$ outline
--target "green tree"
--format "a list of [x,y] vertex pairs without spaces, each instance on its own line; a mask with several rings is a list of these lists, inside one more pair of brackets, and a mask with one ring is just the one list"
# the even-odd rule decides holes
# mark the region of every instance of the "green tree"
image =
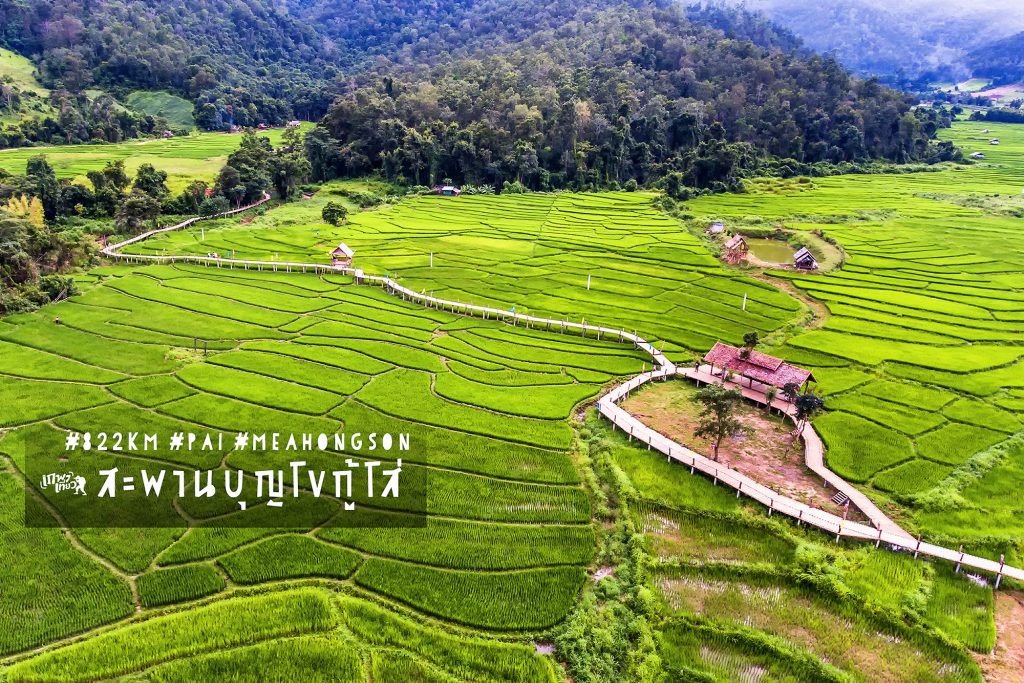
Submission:
[[282,140],[282,144],[272,152],[267,161],[269,175],[278,194],[283,200],[293,195],[298,185],[308,179],[311,173],[311,162],[306,158],[302,136],[297,128],[290,128],[285,131]]
[[796,431],[799,433],[803,431],[804,425],[824,408],[824,400],[813,393],[808,392],[800,395],[796,398],[795,402],[797,425]]
[[711,438],[713,445],[713,459],[717,462],[719,458],[719,448],[723,439],[742,430],[743,426],[735,415],[738,406],[743,397],[737,389],[729,389],[717,384],[709,384],[699,390],[693,399],[700,407],[697,427],[694,432],[694,436],[701,438]]
[[58,216],[60,204],[61,188],[53,169],[42,154],[28,159],[26,167],[26,177],[32,181],[35,187],[34,194],[39,198],[43,205],[44,214],[47,220],[52,220]]
[[199,216],[211,216],[223,213],[230,210],[230,203],[226,197],[218,195],[204,199],[198,207],[197,212]]
[[323,208],[321,214],[324,222],[337,226],[345,221],[348,213],[347,207],[340,203],[329,201]]
[[138,170],[133,185],[133,191],[140,192],[146,194],[158,200],[162,200],[170,194],[170,192],[166,185],[167,173],[161,170],[157,170],[152,164],[141,164]]
[[138,192],[133,192],[124,199],[115,216],[115,223],[119,231],[123,233],[131,233],[138,232],[147,221],[151,221],[154,228],[156,227],[156,219],[160,216],[161,205],[156,199],[146,194]]

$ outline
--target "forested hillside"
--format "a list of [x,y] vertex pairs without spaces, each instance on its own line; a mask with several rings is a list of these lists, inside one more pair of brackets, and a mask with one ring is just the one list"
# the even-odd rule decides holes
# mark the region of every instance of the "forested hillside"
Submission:
[[[756,172],[827,173],[829,165],[882,159],[899,162],[950,160],[956,151],[928,142],[941,122],[932,111],[911,112],[911,100],[876,83],[854,80],[837,62],[728,38],[719,30],[690,19],[678,8],[641,4],[586,11],[554,28],[533,31],[523,40],[502,39],[517,32],[499,28],[484,37],[467,24],[464,55],[438,62],[430,58],[442,40],[412,42],[372,69],[353,77],[324,119],[322,129],[306,139],[315,174],[324,177],[382,171],[386,177],[423,185],[449,179],[459,183],[539,189],[604,187],[631,181],[643,184],[662,179],[672,195],[685,196],[692,189],[722,190],[735,187],[739,178]],[[535,7],[542,18],[568,3],[523,3]],[[716,21],[728,25],[724,11]],[[778,32],[767,43],[782,41]]]
[[973,71],[976,75],[991,78],[998,84],[1018,82],[1024,80],[1024,31],[973,51],[968,56],[967,61]]
[[983,3],[950,3],[937,0],[903,0],[897,3],[881,0],[746,0],[747,8],[762,11],[774,21],[792,31],[816,51],[834,53],[841,62],[857,73],[878,76],[888,83],[903,86],[923,85],[929,81],[967,79],[970,75],[969,60],[965,59],[967,52],[1024,28],[1024,7],[1014,0],[995,0]]
[[95,86],[114,90],[169,89],[195,101],[197,122],[205,128],[216,129],[266,122],[280,124],[295,116],[314,117],[322,113],[331,99],[323,85],[333,74],[328,43],[315,30],[283,8],[265,0],[160,0],[105,0],[96,3],[77,0],[0,0],[0,45],[35,58],[45,84],[76,92]]

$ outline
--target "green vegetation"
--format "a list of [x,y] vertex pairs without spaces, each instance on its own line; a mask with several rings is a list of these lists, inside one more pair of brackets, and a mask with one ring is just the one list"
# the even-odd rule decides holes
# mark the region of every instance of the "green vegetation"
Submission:
[[[382,680],[555,680],[559,672],[527,642],[550,643],[573,681],[744,678],[754,670],[779,680],[979,681],[981,674],[966,650],[991,650],[994,636],[992,591],[937,563],[821,536],[629,442],[600,420],[576,421],[603,388],[650,365],[649,357],[614,338],[518,326],[414,305],[341,276],[175,265],[124,265],[93,270],[70,300],[3,319],[0,332],[4,440],[0,546],[17,550],[0,585],[9,635],[0,652],[14,654],[107,624],[77,642],[4,663],[7,680],[83,680],[140,675],[167,681],[203,679],[234,670],[239,680],[297,674],[305,657],[335,670],[339,680],[371,674]],[[1012,170],[969,167],[926,174],[816,178],[808,189],[703,197],[688,203],[682,223],[657,210],[653,195],[637,193],[414,196],[363,212],[354,193],[393,194],[382,183],[332,181],[312,196],[253,216],[213,221],[135,245],[141,253],[233,253],[239,257],[325,262],[341,240],[354,247],[359,268],[455,300],[639,332],[682,365],[720,339],[737,344],[756,331],[760,347],[813,369],[828,403],[815,425],[827,443],[829,467],[859,484],[913,534],[1018,562],[1021,538],[1020,373],[1021,265],[1005,244],[1015,229],[1012,219],[920,195],[955,180],[991,193],[1012,183]],[[99,430],[114,425],[169,431],[408,432],[414,448],[402,454],[403,484],[425,494],[428,520],[413,514],[408,501],[358,499],[355,513],[331,500],[286,496],[289,526],[260,498],[241,511],[235,502],[184,498],[169,509],[173,524],[161,529],[25,529],[20,520],[28,444],[55,429]],[[743,215],[822,230],[848,253],[845,268],[816,276],[783,271],[767,275],[829,308],[821,328],[803,329],[808,306],[778,288],[716,262],[697,235],[707,217]],[[253,471],[287,464],[233,448],[202,452],[130,453],[103,459],[129,471],[165,466]],[[344,453],[303,454],[313,468],[349,457],[392,466],[398,454],[351,448]],[[323,224],[322,209],[331,200],[351,208],[345,225]],[[37,590],[63,582],[82,586],[76,594]],[[68,502],[41,491],[54,510],[68,511]],[[132,580],[141,614],[132,615]]]
[[[562,620],[570,609],[585,578],[585,572],[578,566],[496,573],[468,572],[436,569],[400,563],[388,560],[371,559],[362,566],[355,577],[357,583],[443,618],[470,625],[499,630],[536,629],[548,627]],[[549,596],[540,601],[537,596]]]
[[249,642],[330,629],[335,621],[326,593],[307,589],[275,593],[247,600],[233,599],[217,602],[191,611],[159,616],[58,649],[12,668],[8,676],[10,681],[88,681],[100,677],[112,677],[188,654],[198,654]]
[[193,116],[193,104],[185,99],[169,93],[158,91],[133,91],[123,100],[127,106],[137,111],[166,120],[170,127],[174,129],[189,131],[195,127],[195,120]]
[[372,644],[416,652],[425,659],[435,665],[471,680],[488,680],[518,682],[549,681],[556,680],[555,675],[547,661],[533,656],[532,650],[523,645],[501,643],[455,636],[447,632],[421,625],[371,604],[351,599],[341,599],[340,604],[343,622],[357,636]]
[[359,562],[359,557],[354,553],[302,536],[282,536],[269,539],[226,555],[219,561],[233,581],[244,584],[258,583],[288,578],[310,576],[320,576],[344,579],[354,571]]
[[197,564],[149,572],[139,577],[137,584],[143,606],[150,607],[199,598],[222,590],[225,585],[223,578],[209,565]]
[[176,662],[156,668],[152,678],[159,683],[184,683],[201,680],[210,680],[243,682],[303,680],[312,683],[361,683],[365,678],[358,654],[335,639],[320,637],[302,637],[257,645]]

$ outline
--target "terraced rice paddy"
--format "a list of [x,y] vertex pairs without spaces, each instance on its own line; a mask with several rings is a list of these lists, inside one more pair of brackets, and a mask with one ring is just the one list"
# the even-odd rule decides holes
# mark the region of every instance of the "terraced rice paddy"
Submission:
[[[12,681],[101,680],[136,674],[149,681],[287,678],[353,680],[555,681],[563,672],[528,641],[550,639],[585,590],[607,596],[587,580],[610,526],[581,451],[599,461],[644,533],[660,655],[668,675],[697,680],[980,681],[966,648],[988,652],[994,640],[992,590],[934,564],[867,547],[841,545],[775,516],[609,432],[608,424],[572,418],[608,384],[639,371],[650,358],[625,345],[421,309],[340,276],[181,266],[107,266],[81,277],[84,294],[34,314],[7,317],[0,325],[0,412],[0,553],[9,552],[0,584],[0,676]],[[705,197],[689,204],[693,231],[652,208],[650,195],[631,193],[410,199],[332,228],[319,222],[320,209],[340,184],[245,223],[230,219],[133,245],[142,253],[222,253],[239,258],[321,262],[340,240],[356,249],[356,266],[449,299],[638,331],[682,365],[720,340],[736,343],[756,329],[775,352],[813,369],[831,408],[815,422],[828,444],[828,464],[884,503],[910,530],[1019,564],[1024,447],[1019,439],[1024,392],[1020,323],[1024,317],[1024,259],[1012,243],[1019,219],[1009,216],[1024,179],[1024,133],[1006,127],[988,165],[916,175],[817,179],[801,192]],[[403,455],[403,468],[425,493],[429,520],[419,528],[408,505],[381,500],[356,512],[394,526],[351,525],[334,500],[298,496],[288,528],[274,526],[274,510],[187,499],[165,510],[170,523],[158,529],[25,529],[20,522],[27,446],[55,430],[95,431],[127,423],[142,431],[247,430],[329,433],[354,425],[364,432],[409,432],[415,448]],[[712,259],[698,235],[706,219],[759,215],[795,230],[822,230],[846,251],[845,267],[822,276],[770,273],[828,307],[825,325],[804,329],[811,307],[774,286]],[[227,446],[203,452],[163,454],[162,465],[259,470],[260,457]],[[109,459],[129,472],[156,461],[140,450]],[[43,520],[64,509],[30,493],[28,513]],[[16,654],[84,632],[84,639],[28,657]],[[973,123],[954,130],[957,139],[979,138]],[[36,586],[75,585],[75,592],[39,591]]]
[[[131,615],[134,589],[143,614],[158,607],[214,598],[208,606],[126,627],[12,669],[8,680],[88,680],[152,667],[153,680],[182,680],[219,667],[213,649],[315,632],[329,640],[301,640],[296,655],[323,650],[340,657],[329,636],[343,611],[327,594],[307,593],[282,612],[272,597],[219,599],[245,585],[324,580],[390,605],[480,629],[507,632],[542,630],[560,621],[575,602],[596,549],[590,502],[567,451],[573,434],[567,419],[577,404],[597,396],[603,385],[639,371],[645,355],[617,342],[526,334],[517,354],[516,335],[501,324],[416,308],[375,289],[347,286],[347,278],[156,266],[96,269],[86,293],[38,313],[8,317],[3,328],[4,409],[4,515],[1,547],[12,554],[28,544],[44,544],[45,552],[25,551],[2,580],[5,611],[0,616],[0,655],[12,653]],[[331,433],[345,429],[409,434],[413,449],[403,454],[403,472],[428,476],[426,528],[409,528],[405,508],[363,513],[375,528],[350,528],[334,501],[303,496],[290,505],[289,528],[274,528],[272,509],[259,504],[243,512],[199,499],[184,499],[165,529],[76,529],[73,545],[58,530],[19,529],[25,446],[53,430],[98,431],[119,424],[146,431],[254,430]],[[209,452],[169,453],[156,460],[140,448],[115,460],[135,472],[139,466],[232,467],[251,472],[265,466],[258,455],[224,448]],[[505,666],[495,662],[431,662],[407,642],[407,661],[374,665],[401,681],[405,670]],[[172,643],[178,628],[199,634],[225,610],[260,610],[235,635],[219,633]],[[524,649],[488,643],[512,667],[551,675],[547,665]],[[74,581],[76,591],[41,602],[22,587],[31,575],[56,587]],[[381,636],[370,626],[360,651],[372,652]],[[431,631],[416,636],[422,647],[444,649]],[[252,650],[253,662],[272,656],[269,642]],[[207,341],[210,356],[192,350],[194,336]],[[49,516],[53,508],[34,503],[34,514]],[[135,644],[154,643],[152,652]]]
[[[1020,407],[1013,394],[1024,384],[1022,321],[1024,317],[1024,250],[1020,249],[1017,212],[1024,181],[1024,128],[961,123],[944,133],[968,152],[985,143],[985,163],[936,173],[814,179],[814,189],[794,194],[716,196],[693,201],[686,207],[694,214],[725,219],[756,214],[795,230],[821,230],[840,244],[847,255],[843,269],[823,277],[774,272],[826,306],[830,315],[824,327],[793,336],[776,350],[789,359],[820,371],[831,412],[814,423],[828,444],[827,464],[844,477],[863,484],[880,500],[894,498],[908,506],[910,526],[939,537],[1010,550],[1024,540],[1024,525],[1005,516],[1006,509],[1021,510],[1019,502],[980,495],[981,482],[1001,482],[1017,465],[1015,453],[995,446],[1021,430]],[[1004,144],[989,151],[986,141],[996,134]],[[831,381],[841,371],[856,382]]]

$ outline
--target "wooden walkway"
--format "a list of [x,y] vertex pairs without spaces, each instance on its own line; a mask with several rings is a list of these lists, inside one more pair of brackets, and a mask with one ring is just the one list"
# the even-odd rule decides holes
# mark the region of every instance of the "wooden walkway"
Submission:
[[[625,330],[526,315],[508,310],[442,299],[412,290],[385,276],[365,275],[360,269],[311,263],[243,260],[184,255],[136,255],[119,253],[123,247],[143,241],[153,235],[180,229],[201,221],[240,213],[267,202],[271,198],[266,193],[264,198],[248,206],[212,216],[193,218],[173,226],[150,231],[104,248],[103,255],[131,263],[192,263],[208,266],[294,272],[339,273],[353,276],[357,284],[376,285],[405,300],[439,310],[501,321],[526,327],[628,342],[652,357],[652,369],[614,388],[598,400],[596,408],[631,440],[635,440],[696,472],[700,471],[718,484],[735,489],[737,497],[743,495],[764,505],[769,516],[779,513],[834,535],[837,542],[844,537],[887,545],[891,548],[950,561],[958,565],[996,575],[996,588],[1004,576],[1024,582],[1024,570],[991,560],[914,539],[885,515],[861,492],[824,466],[824,445],[811,425],[806,423],[801,435],[805,444],[805,457],[809,468],[847,496],[872,522],[873,526],[847,520],[787,497],[732,469],[722,466],[651,429],[618,405],[630,393],[648,382],[680,375],[701,382],[721,382],[721,377],[711,375],[709,365],[696,369],[678,368],[647,340]],[[758,391],[737,385],[745,397],[764,403],[764,396]],[[777,398],[772,405],[792,418],[793,405]]]

